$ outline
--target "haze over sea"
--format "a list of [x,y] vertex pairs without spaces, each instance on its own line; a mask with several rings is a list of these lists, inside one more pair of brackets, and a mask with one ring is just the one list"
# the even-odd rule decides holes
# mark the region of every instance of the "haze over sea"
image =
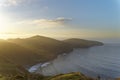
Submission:
[[[120,44],[106,44],[103,46],[98,46],[86,49],[74,49],[74,51],[69,54],[65,55],[67,54],[59,55],[55,60],[42,64],[43,65],[39,64],[38,64],[30,68],[30,69],[28,70],[32,72],[34,69],[36,73],[39,73],[45,75],[54,75],[64,73],[72,72],[76,72],[80,71],[80,72],[89,76],[96,77],[99,75],[99,76],[107,78],[113,78],[120,77]],[[43,67],[40,67],[41,66]]]

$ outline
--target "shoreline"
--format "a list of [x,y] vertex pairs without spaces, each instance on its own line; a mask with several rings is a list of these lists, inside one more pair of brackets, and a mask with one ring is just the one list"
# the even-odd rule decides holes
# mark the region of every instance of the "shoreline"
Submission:
[[[101,48],[107,47],[108,45],[106,45],[102,47],[96,47],[95,50]],[[114,76],[114,78],[120,77],[116,75],[116,77],[115,76],[114,72],[113,75],[111,74],[111,77]],[[66,54],[63,53],[62,56],[66,56]],[[113,67],[111,66],[108,67],[108,69]],[[93,52],[94,48],[91,48],[90,50],[92,49]],[[105,58],[104,59],[102,59],[102,61],[106,60]],[[82,54],[82,52],[81,53],[82,55],[84,55],[84,53]],[[98,55],[99,59],[101,58]],[[58,56],[59,58],[61,55]],[[74,53],[71,54],[74,55]],[[109,73],[107,75],[110,75]],[[112,45],[111,47],[113,47]],[[107,50],[109,49],[107,48]],[[79,53],[77,53],[78,55]],[[97,63],[96,61],[95,63]],[[54,64],[56,66],[56,64]],[[107,66],[105,68],[107,68]],[[103,56],[106,57],[106,56]],[[104,64],[104,63],[101,63]],[[117,69],[114,69],[117,70]],[[111,50],[111,48],[110,49]],[[116,48],[115,49],[116,50]],[[102,52],[100,51],[100,52]],[[90,54],[88,53],[88,54]],[[73,62],[74,63],[74,61]],[[78,49],[78,48],[77,48]],[[81,48],[80,48],[81,49]],[[101,49],[100,49],[101,50]],[[83,50],[84,51],[84,50]],[[94,53],[95,54],[95,53]],[[100,54],[100,53],[99,53]],[[103,53],[104,54],[104,53]],[[85,54],[86,55],[86,54]],[[102,55],[102,54],[101,54]],[[92,56],[92,55],[91,56]],[[95,57],[95,56],[94,56]],[[80,58],[81,58],[81,57]],[[111,61],[111,60],[110,60]],[[83,61],[84,62],[84,61]],[[79,64],[79,63],[78,63]],[[49,64],[48,64],[49,65]],[[64,65],[64,64],[63,64]],[[66,64],[67,65],[67,64]],[[72,65],[72,64],[71,65]],[[110,64],[111,65],[111,64]],[[98,65],[99,66],[99,65]],[[89,67],[89,66],[88,66]],[[62,68],[62,67],[61,67]],[[46,69],[46,68],[45,68]],[[48,68],[47,68],[48,69]],[[81,71],[80,71],[81,72]],[[83,72],[82,73],[83,73]],[[84,73],[85,74],[85,73]],[[105,74],[105,73],[104,73]]]
[[[41,62],[39,63],[43,64],[47,62],[53,61],[55,59],[59,56],[61,55],[65,55],[69,54],[74,51],[74,49],[87,49],[98,46],[103,46],[104,44],[102,42],[102,45],[96,45],[89,47],[85,47],[81,48],[82,47],[75,48],[74,47],[72,51],[64,53],[61,53],[52,58],[52,59]],[[31,66],[27,65],[27,67],[24,67],[28,69],[29,68],[32,66],[36,65],[37,64],[32,64]]]

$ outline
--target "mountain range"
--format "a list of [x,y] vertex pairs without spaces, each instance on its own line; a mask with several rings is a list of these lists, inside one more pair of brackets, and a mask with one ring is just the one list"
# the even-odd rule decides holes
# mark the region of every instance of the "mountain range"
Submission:
[[94,41],[79,39],[74,38],[70,39],[62,40],[58,40],[51,38],[46,37],[37,35],[32,37],[20,39],[20,38],[15,39],[1,40],[0,41],[0,72],[3,73],[11,72],[15,73],[15,71],[18,72],[25,72],[27,71],[23,68],[28,68],[33,65],[38,63],[42,63],[47,61],[52,60],[58,56],[59,55],[64,53],[68,53],[72,51],[73,51],[74,48],[88,48],[94,46],[98,46],[103,45],[103,43],[96,41]]

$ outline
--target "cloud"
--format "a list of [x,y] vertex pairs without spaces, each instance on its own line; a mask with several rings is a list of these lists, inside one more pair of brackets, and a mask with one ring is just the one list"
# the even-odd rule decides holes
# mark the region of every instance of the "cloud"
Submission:
[[0,6],[6,7],[9,6],[16,6],[22,3],[27,2],[32,0],[3,0],[1,1],[0,2]]
[[72,20],[72,18],[69,18],[59,17],[56,19],[50,21],[56,22],[65,23]]
[[27,24],[36,26],[45,28],[54,27],[58,27],[67,25],[72,19],[73,18],[69,18],[59,17],[55,19],[43,19],[29,20],[20,22],[19,24]]
[[6,3],[10,5],[18,5],[19,2],[20,4],[21,0],[7,0],[7,2]]
[[10,35],[13,34],[11,35],[16,34],[17,34],[19,33],[7,32],[2,32],[4,33],[0,33],[1,34],[5,34]]

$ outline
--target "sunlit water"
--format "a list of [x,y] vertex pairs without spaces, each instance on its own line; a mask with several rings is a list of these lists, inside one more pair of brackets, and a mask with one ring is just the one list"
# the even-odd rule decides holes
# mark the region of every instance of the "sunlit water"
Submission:
[[42,65],[43,64],[38,64],[34,66],[29,69],[30,72],[35,71],[33,72],[39,73],[45,75],[54,75],[62,73],[74,72],[78,72],[78,71],[89,76],[95,77],[99,75],[99,76],[104,77],[108,77],[106,78],[110,77],[115,78],[120,77],[120,45],[103,45],[105,46],[100,46],[94,47],[87,49],[76,49],[72,52],[70,54],[64,55],[66,54],[57,57],[55,60],[48,62]]

